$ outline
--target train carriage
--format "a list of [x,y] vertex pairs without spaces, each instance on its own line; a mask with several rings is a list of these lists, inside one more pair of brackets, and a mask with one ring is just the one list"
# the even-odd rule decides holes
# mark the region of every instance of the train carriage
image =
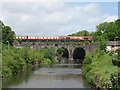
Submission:
[[91,41],[92,40],[92,36],[50,36],[52,37],[48,36],[49,37],[41,36],[16,36],[15,39],[18,40],[18,39],[25,40],[29,40],[27,41],[33,40],[31,41],[35,40],[34,41],[38,40],[42,41],[49,40],[55,41],[53,40],[61,40],[63,41],[68,40],[66,41],[70,40],[73,41],[71,40],[78,41]]

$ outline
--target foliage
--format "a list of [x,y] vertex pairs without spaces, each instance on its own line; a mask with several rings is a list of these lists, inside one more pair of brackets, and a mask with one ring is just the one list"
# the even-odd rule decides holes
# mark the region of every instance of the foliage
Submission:
[[80,31],[76,33],[68,35],[69,36],[92,36],[93,41],[100,41],[101,39],[101,38],[108,41],[119,41],[120,39],[120,19],[115,20],[117,21],[111,22],[104,22],[96,26],[96,28],[97,30],[93,32],[89,32],[86,30]]
[[13,40],[14,42],[14,37],[15,35],[14,30],[13,32],[10,26],[5,26],[2,21],[0,21],[0,25],[1,29],[0,30],[1,34],[0,34],[2,37],[2,41],[4,44],[8,44],[12,45]]
[[68,35],[69,36],[89,36],[91,34],[86,30],[82,30],[84,31],[80,31],[76,33]]
[[117,88],[115,87],[120,88],[120,72],[116,72],[112,74],[111,75],[112,88]]
[[119,19],[115,21],[117,31],[117,35],[119,41],[120,39],[120,19]]
[[68,53],[67,49],[63,48],[59,48],[56,53],[57,56],[67,57],[68,59]]
[[100,50],[102,50],[106,51],[106,47],[107,45],[106,40],[102,37],[101,36],[99,47]]
[[82,75],[87,79],[90,84],[94,84],[96,87],[105,88],[117,88],[118,86],[118,84],[114,84],[114,87],[113,84],[114,83],[117,81],[113,82],[114,81],[113,78],[114,77],[118,78],[118,76],[115,76],[114,73],[117,72],[118,72],[118,67],[113,65],[112,62],[112,55],[111,57],[108,53],[110,52],[105,52],[102,50],[103,51],[99,50],[98,50],[96,51],[91,55],[92,54],[87,54],[87,55],[83,63],[84,64],[82,68],[83,68],[82,71],[83,69]]
[[52,61],[50,59],[46,59],[42,61],[42,64],[46,65],[51,64],[52,64]]
[[[93,41],[100,41],[101,37],[104,38],[104,39],[109,41],[120,40],[119,36],[120,34],[120,19],[117,20],[113,22],[104,22],[96,26],[97,30],[98,31],[96,31],[91,34],[93,37]],[[116,39],[115,40],[115,38],[116,38]]]
[[116,53],[113,53],[113,60],[112,58],[113,65],[119,66],[120,68],[120,49],[118,49],[114,52]]
[[38,63],[39,64],[49,64],[53,63],[54,58],[53,55],[52,53],[51,55],[51,50],[46,48],[46,49],[37,50],[33,50],[28,47],[21,48],[17,48],[10,46],[9,50],[7,47],[6,49],[7,45],[4,44],[3,47],[4,45],[2,53],[2,61],[3,59],[2,63],[3,61],[2,66],[2,75],[3,77],[7,77],[17,74],[21,73],[19,72],[22,71],[28,67],[34,65]]
[[22,39],[20,39],[16,40],[20,43],[22,42]]
[[91,63],[92,59],[91,55],[87,50],[87,55],[85,56],[84,63],[83,61],[84,66]]

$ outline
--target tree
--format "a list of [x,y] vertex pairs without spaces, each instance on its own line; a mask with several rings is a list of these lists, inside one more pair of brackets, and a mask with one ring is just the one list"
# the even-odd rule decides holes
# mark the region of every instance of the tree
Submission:
[[118,40],[120,40],[120,19],[119,19],[115,21],[116,27],[117,28],[117,32]]
[[120,40],[120,19],[119,19],[114,22],[104,22],[96,26],[97,29],[98,30],[91,34],[93,37],[93,41],[100,41],[101,37],[105,39],[106,40],[110,41],[114,41],[116,36],[117,38],[118,36],[118,40]]
[[10,43],[11,46],[12,44],[13,40],[14,42],[14,37],[15,35],[14,30],[13,32],[9,26],[5,26],[3,27],[2,28],[2,42],[5,44]]
[[69,36],[89,36],[91,34],[86,30],[82,30],[84,31],[80,31],[74,34],[68,35]]
[[0,19],[0,42],[2,39],[2,27],[4,27],[4,25],[2,21]]

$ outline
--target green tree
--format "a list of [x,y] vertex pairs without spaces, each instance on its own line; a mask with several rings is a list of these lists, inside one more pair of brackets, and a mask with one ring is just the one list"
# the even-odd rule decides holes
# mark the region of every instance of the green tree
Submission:
[[2,21],[0,19],[0,42],[2,39],[2,27],[4,27],[4,25]]
[[9,26],[6,26],[2,27],[2,41],[5,45],[6,44],[10,43],[11,46],[13,41],[14,41],[14,37],[15,35],[14,30],[13,32]]
[[120,39],[120,19],[119,19],[115,21],[117,31],[116,35],[117,33],[118,39],[119,41]]
[[74,34],[68,35],[69,36],[89,36],[91,34],[86,30],[82,30],[84,31],[80,31]]
[[96,26],[97,29],[98,30],[91,34],[93,37],[93,41],[100,41],[101,37],[105,39],[110,41],[114,41],[116,36],[117,37],[119,38],[116,40],[120,40],[120,19],[119,19],[114,22],[104,22]]

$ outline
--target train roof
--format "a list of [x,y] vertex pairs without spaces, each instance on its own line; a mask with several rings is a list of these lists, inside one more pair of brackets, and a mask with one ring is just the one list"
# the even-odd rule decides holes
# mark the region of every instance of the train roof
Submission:
[[[31,37],[87,37],[92,38],[92,36],[28,36]],[[24,36],[15,36],[18,37],[26,37]],[[26,36],[27,36],[27,35],[26,34]]]
[[91,36],[60,36],[63,37],[93,37]]

